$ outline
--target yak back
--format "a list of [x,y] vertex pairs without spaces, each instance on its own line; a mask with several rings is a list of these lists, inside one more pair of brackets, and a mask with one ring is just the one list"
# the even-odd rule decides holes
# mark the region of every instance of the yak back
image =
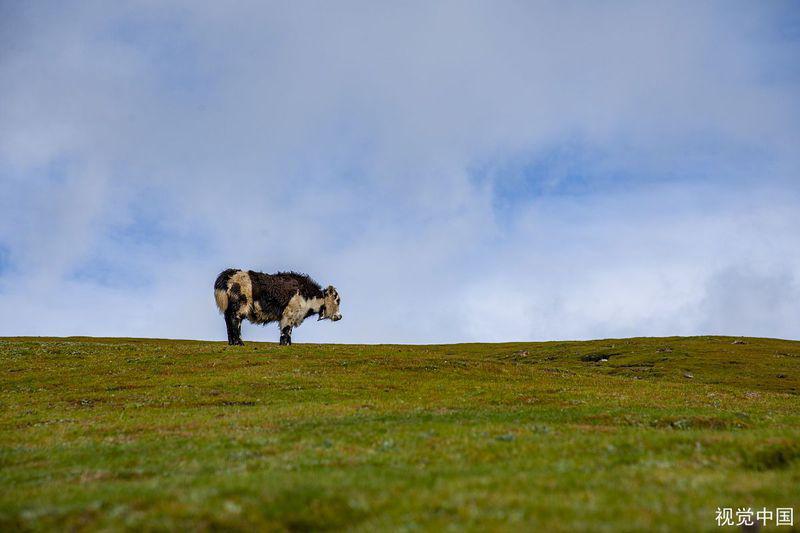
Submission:
[[319,284],[305,274],[293,272],[279,272],[275,274],[268,274],[252,271],[248,271],[252,285],[252,296],[254,301],[258,301],[264,309],[271,308],[278,308],[282,311],[288,304],[290,300],[298,291],[303,298],[308,299],[316,297],[323,297],[323,292]]

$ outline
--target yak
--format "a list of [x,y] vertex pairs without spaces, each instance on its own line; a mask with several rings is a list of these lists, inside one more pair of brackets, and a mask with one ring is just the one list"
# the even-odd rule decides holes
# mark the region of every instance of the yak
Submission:
[[229,345],[244,345],[241,338],[241,323],[244,318],[255,324],[279,323],[280,333],[280,345],[291,345],[291,329],[298,326],[309,316],[318,314],[318,320],[328,319],[335,322],[342,319],[339,309],[341,297],[332,285],[323,290],[320,285],[307,275],[295,272],[280,272],[272,274],[230,268],[220,273],[214,284],[214,291],[217,308],[224,316],[226,325]]

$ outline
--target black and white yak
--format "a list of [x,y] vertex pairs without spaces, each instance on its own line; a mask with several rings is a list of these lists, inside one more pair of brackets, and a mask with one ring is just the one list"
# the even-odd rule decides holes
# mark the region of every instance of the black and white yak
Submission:
[[281,345],[291,345],[291,331],[311,315],[318,315],[318,320],[329,319],[336,322],[342,318],[339,311],[340,299],[338,292],[332,285],[324,289],[307,275],[293,272],[281,272],[272,274],[234,269],[228,269],[219,274],[214,285],[215,300],[218,308],[225,317],[229,345],[243,345],[241,337],[241,323],[244,318],[255,324],[265,324],[279,321]]

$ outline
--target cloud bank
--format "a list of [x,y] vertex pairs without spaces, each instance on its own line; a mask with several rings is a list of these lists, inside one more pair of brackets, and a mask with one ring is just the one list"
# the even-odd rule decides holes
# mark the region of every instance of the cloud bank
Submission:
[[[211,288],[216,274],[229,265],[265,271],[296,268],[340,289],[344,321],[301,326],[294,335],[299,342],[462,342],[716,333],[800,338],[800,16],[790,3],[542,3],[426,2],[392,5],[369,3],[219,3],[143,2],[3,5],[0,21],[0,335],[98,335],[225,339],[224,323],[215,310]],[[244,339],[276,340],[276,328],[244,325]]]

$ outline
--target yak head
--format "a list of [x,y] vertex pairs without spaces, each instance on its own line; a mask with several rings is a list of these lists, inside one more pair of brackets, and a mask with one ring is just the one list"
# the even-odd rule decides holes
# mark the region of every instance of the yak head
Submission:
[[339,309],[340,303],[340,297],[337,290],[332,286],[328,286],[323,293],[324,303],[321,308],[318,320],[327,319],[334,321],[339,321],[342,317]]

